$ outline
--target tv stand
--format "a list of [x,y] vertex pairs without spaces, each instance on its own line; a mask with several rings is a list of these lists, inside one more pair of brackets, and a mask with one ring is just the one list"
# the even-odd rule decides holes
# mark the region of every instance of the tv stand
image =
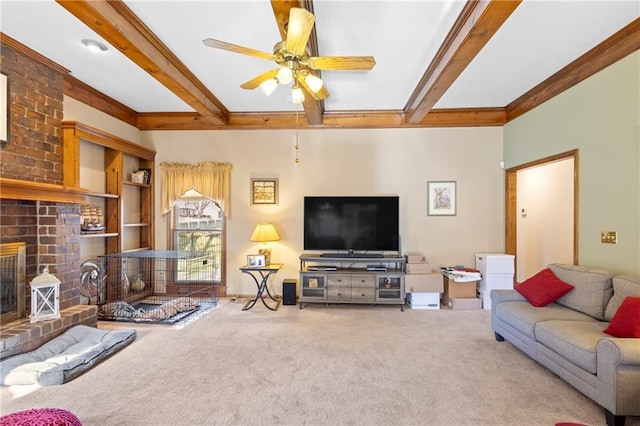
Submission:
[[300,308],[306,303],[394,304],[400,305],[402,311],[405,302],[404,279],[404,258],[400,254],[390,255],[377,254],[375,258],[376,265],[372,265],[372,256],[353,253],[323,253],[319,254],[303,253],[300,257],[300,282],[299,286]]

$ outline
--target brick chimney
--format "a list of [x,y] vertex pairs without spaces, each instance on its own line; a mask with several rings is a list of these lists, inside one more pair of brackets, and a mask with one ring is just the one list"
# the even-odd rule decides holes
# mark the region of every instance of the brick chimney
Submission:
[[[45,321],[28,327],[28,318],[0,325],[0,358],[30,350],[61,333],[72,325],[79,324],[95,325],[97,321],[97,310],[95,306],[86,307],[80,306],[80,205],[76,203],[58,202],[58,197],[49,197],[44,189],[40,190],[43,199],[34,199],[32,194],[22,199],[13,191],[11,199],[7,198],[7,184],[4,189],[0,188],[0,243],[24,241],[26,245],[26,280],[28,284],[45,266],[62,282],[60,289],[60,310],[63,315],[60,320]],[[36,188],[58,187],[63,184],[63,157],[61,124],[63,116],[63,89],[64,77],[68,71],[8,37],[3,34],[1,45],[2,71],[9,76],[9,138],[0,151],[0,177],[7,180],[22,182]],[[26,311],[30,312],[30,297],[27,296]]]

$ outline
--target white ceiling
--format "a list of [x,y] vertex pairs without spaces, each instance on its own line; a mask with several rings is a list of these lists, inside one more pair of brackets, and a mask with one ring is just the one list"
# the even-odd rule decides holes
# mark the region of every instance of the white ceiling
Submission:
[[[404,107],[466,2],[457,0],[366,0],[313,0],[319,55],[324,56],[349,55],[370,55],[376,58],[376,66],[370,71],[322,71],[322,77],[331,96],[325,100],[325,111],[399,110]],[[525,0],[515,11],[438,102],[435,108],[503,107],[640,16],[640,0],[579,1]],[[259,90],[246,91],[238,85],[275,66],[268,61],[204,46],[202,40],[209,37],[268,52],[281,40],[269,0],[148,1],[126,0],[126,4],[223,104],[230,112],[270,112],[295,110],[288,88],[280,87],[268,98]],[[88,38],[108,43],[53,0],[25,1],[0,0],[0,31],[69,70],[74,77],[138,112],[193,112],[192,108],[112,46],[104,53],[92,53],[81,44],[81,40]]]

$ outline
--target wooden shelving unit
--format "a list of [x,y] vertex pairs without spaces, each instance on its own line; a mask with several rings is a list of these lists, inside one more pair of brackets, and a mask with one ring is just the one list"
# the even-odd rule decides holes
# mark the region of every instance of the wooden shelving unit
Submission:
[[[103,208],[105,232],[83,234],[82,239],[104,238],[104,249],[102,254],[110,254],[128,251],[154,248],[154,168],[156,152],[150,149],[78,122],[66,121],[62,123],[63,137],[63,181],[65,186],[77,188],[87,188],[84,194],[86,203],[99,205]],[[91,156],[102,156],[104,166],[99,170],[90,170],[101,179],[82,181],[81,159],[83,148],[91,151]],[[150,183],[137,183],[130,180],[131,173],[142,168],[150,169],[152,173]]]

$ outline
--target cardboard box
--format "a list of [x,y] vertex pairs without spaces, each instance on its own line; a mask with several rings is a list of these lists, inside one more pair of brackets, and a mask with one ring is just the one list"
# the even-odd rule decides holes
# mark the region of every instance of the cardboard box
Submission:
[[428,263],[406,263],[405,266],[405,273],[408,274],[430,274],[432,271],[432,266]]
[[424,256],[422,253],[414,252],[406,252],[404,256],[407,263],[425,263],[426,261]]
[[429,309],[431,310],[440,309],[440,292],[433,292],[431,293],[407,293],[407,301],[411,309]]
[[444,286],[444,296],[451,298],[476,298],[476,293],[477,281],[462,282],[458,282],[451,280],[443,276]]
[[442,293],[444,290],[442,275],[438,273],[434,274],[417,274],[409,275],[405,274],[404,280],[405,286],[405,293]]
[[471,310],[482,309],[482,300],[478,298],[455,298],[445,297],[444,301],[445,305],[449,307],[454,310]]

